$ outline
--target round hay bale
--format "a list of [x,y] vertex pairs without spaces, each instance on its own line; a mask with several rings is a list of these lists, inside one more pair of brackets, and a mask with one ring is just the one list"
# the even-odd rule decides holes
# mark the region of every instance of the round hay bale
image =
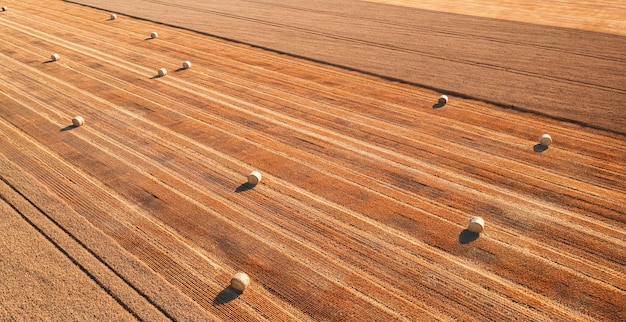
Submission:
[[541,145],[545,146],[549,146],[552,142],[552,139],[550,135],[548,134],[542,134],[540,137],[539,141]]
[[448,99],[447,95],[441,95],[438,99],[438,104],[444,105],[448,103]]
[[60,59],[60,55],[56,53],[55,53],[51,55],[51,61],[58,61]]
[[162,77],[163,76],[167,75],[167,70],[164,68],[160,68],[158,71],[158,75]]
[[117,19],[117,15],[115,14],[111,14],[110,16],[110,20],[116,20]]
[[472,232],[476,233],[480,233],[483,231],[484,227],[484,221],[481,217],[475,216],[474,216],[470,218],[467,229]]
[[241,272],[236,272],[231,279],[231,288],[239,292],[242,292],[249,286],[250,282],[250,278],[247,273]]
[[7,11],[8,10],[7,6],[2,6],[2,11]]
[[183,69],[189,69],[191,66],[192,65],[190,61],[185,61],[183,64]]
[[262,177],[261,173],[257,171],[254,171],[250,173],[247,178],[248,178],[248,183],[252,185],[256,185],[261,181]]
[[156,39],[158,37],[158,33],[156,32],[152,32],[150,36],[152,39]]
[[72,123],[75,127],[79,127],[83,125],[84,125],[84,118],[81,116],[76,116],[72,119]]

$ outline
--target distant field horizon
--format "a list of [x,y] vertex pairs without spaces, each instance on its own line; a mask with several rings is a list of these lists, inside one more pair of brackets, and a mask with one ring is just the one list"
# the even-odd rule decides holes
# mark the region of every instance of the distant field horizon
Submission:
[[566,0],[536,0],[520,1],[486,0],[445,1],[433,0],[362,0],[370,2],[409,7],[490,18],[502,19],[506,20],[558,27],[585,30],[626,36],[626,2],[618,0],[603,1],[599,0],[586,1]]

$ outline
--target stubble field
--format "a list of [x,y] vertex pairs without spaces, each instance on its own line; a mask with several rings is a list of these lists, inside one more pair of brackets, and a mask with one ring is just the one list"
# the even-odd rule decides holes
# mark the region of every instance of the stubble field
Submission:
[[[119,6],[117,20],[109,20],[109,12],[66,1],[8,1],[9,11],[0,13],[0,128],[0,196],[5,230],[0,255],[8,277],[1,282],[2,319],[64,316],[70,310],[80,320],[398,320],[623,320],[626,316],[626,216],[626,150],[622,104],[625,94],[623,36],[500,21],[502,28],[494,30],[495,21],[461,15],[418,36],[406,21],[436,21],[438,13],[353,1],[337,7],[321,0],[313,13],[298,6],[314,6],[297,0],[283,6],[282,21],[275,2],[252,2],[233,17],[238,2],[216,2],[217,8],[183,11],[191,2],[179,1],[168,17],[182,17],[205,34],[136,18],[132,8],[142,8],[142,18],[177,24],[154,16],[164,12],[165,1],[108,1],[100,6]],[[231,276],[240,269],[251,275],[252,286],[239,296],[227,287]],[[472,215],[482,216],[488,224],[480,238],[463,230]],[[328,23],[328,15],[362,23],[351,31]],[[252,170],[263,172],[263,181],[251,190],[243,182]],[[536,145],[541,133],[550,133],[555,141],[547,150]],[[435,47],[405,50],[406,38]],[[272,26],[240,18],[248,13],[276,23]],[[446,106],[434,105],[442,90],[451,95]],[[542,28],[555,35],[550,41],[533,38]],[[82,115],[87,123],[77,128],[69,126],[74,115]],[[336,9],[363,14],[357,18],[336,14]],[[327,41],[333,30],[343,30],[334,43]],[[202,29],[207,22],[228,31]],[[52,52],[61,54],[59,62],[48,61]],[[180,69],[184,60],[193,62],[191,70]],[[397,31],[381,28],[396,20]],[[155,76],[162,66],[169,70],[165,77]],[[376,9],[380,19],[366,20]],[[147,38],[153,30],[160,34],[155,40]],[[317,23],[318,36],[308,30]],[[581,46],[566,45],[575,39]]]

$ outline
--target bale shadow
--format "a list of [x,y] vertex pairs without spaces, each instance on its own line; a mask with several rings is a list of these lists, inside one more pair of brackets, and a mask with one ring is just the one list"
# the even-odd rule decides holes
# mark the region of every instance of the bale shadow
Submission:
[[215,305],[222,305],[230,302],[238,298],[242,293],[234,289],[230,286],[229,286],[224,289],[214,298],[213,303]]
[[72,124],[71,125],[65,126],[65,127],[60,129],[61,133],[62,132],[71,130],[78,127]]
[[467,229],[465,229],[460,233],[459,238],[459,242],[462,244],[467,244],[472,242],[479,238],[480,234],[475,232],[470,231]]
[[540,144],[536,144],[533,149],[535,151],[533,152],[540,153],[546,151],[548,148],[548,146]]
[[153,76],[149,79],[158,79],[163,77],[165,76],[158,75],[158,74]]
[[46,64],[47,64],[55,62],[54,60],[50,59],[47,60],[41,63]]
[[174,70],[174,72],[179,72],[187,69],[183,67],[179,67],[178,69]]
[[152,40],[155,39],[149,36],[143,39],[146,40]]
[[255,187],[255,185],[248,182],[246,182],[237,187],[235,191],[236,193],[240,193],[251,189]]
[[433,105],[432,108],[434,109],[438,109],[443,107],[447,104],[443,103],[437,103]]

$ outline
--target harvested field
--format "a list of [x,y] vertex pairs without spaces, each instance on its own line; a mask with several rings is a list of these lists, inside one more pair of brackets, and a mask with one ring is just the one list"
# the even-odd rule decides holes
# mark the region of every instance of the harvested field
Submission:
[[[4,228],[11,231],[0,239],[0,262],[7,276],[0,284],[3,303],[0,318],[58,317],[63,307],[56,303],[76,303],[78,320],[326,320],[330,321],[453,320],[626,320],[626,149],[621,104],[626,88],[617,70],[626,64],[618,47],[623,37],[520,24],[526,27],[578,35],[589,47],[573,49],[558,41],[550,48],[572,63],[586,56],[578,66],[593,79],[584,85],[558,73],[545,81],[560,89],[578,93],[576,99],[611,92],[602,108],[556,107],[549,113],[534,113],[531,99],[520,101],[520,108],[505,108],[475,99],[462,88],[444,87],[450,100],[443,108],[435,104],[441,92],[383,78],[364,73],[127,16],[119,8],[116,20],[108,20],[111,13],[65,1],[8,1],[11,10],[0,14],[0,131],[0,194]],[[534,67],[546,70],[504,86],[480,73],[472,86],[487,87],[503,96],[540,97],[532,77],[556,71],[539,59]],[[243,271],[251,277],[251,285],[240,296],[228,288],[233,273]],[[485,219],[485,230],[479,237],[464,230],[471,215]],[[50,283],[59,289],[24,305],[39,288]],[[246,183],[249,172],[262,172],[263,180],[253,188]],[[538,145],[540,135],[548,132],[554,141],[547,150]],[[454,71],[454,67],[429,61],[430,71]],[[491,57],[505,68],[524,70],[512,61],[500,60]],[[165,3],[152,0],[147,19]],[[471,31],[485,21],[465,17]],[[76,114],[86,119],[82,127],[71,126]],[[49,64],[50,52],[59,53],[63,59]],[[504,95],[514,86],[525,89],[517,95]],[[545,48],[520,41],[516,48]],[[161,66],[169,71],[167,77],[156,77]],[[169,11],[174,17],[186,14],[181,8]],[[180,68],[185,60],[193,61],[193,69]],[[159,39],[145,39],[154,30]]]
[[[626,36],[456,14],[352,0],[292,0],[286,3],[280,0],[199,1],[195,0],[164,1],[158,0],[81,0],[80,3],[191,29],[288,54],[299,56],[440,91],[447,91],[463,97],[476,99],[503,107],[551,117],[588,127],[607,130],[626,136],[626,111],[622,108],[626,99]],[[580,5],[571,4],[572,17],[580,16],[588,4]],[[605,7],[602,12],[626,12],[618,5]]]

